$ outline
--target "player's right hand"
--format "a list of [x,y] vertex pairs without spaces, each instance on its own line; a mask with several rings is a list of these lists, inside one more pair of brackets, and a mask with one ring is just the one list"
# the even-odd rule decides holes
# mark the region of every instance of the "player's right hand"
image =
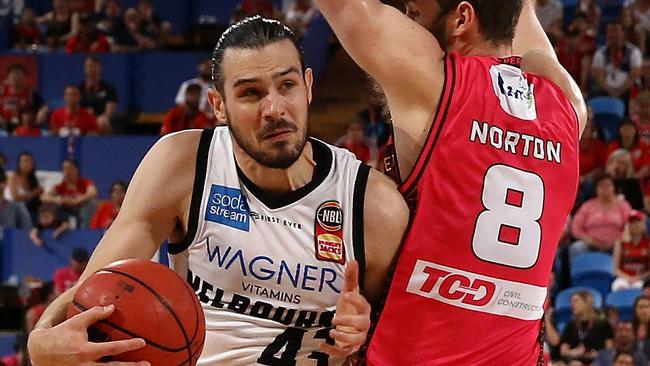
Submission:
[[32,365],[37,366],[65,366],[69,365],[92,366],[108,365],[113,366],[150,366],[149,362],[145,361],[135,362],[122,362],[114,361],[102,363],[98,361],[103,357],[114,355],[139,349],[145,346],[145,341],[139,338],[126,340],[97,343],[88,341],[87,328],[97,322],[110,316],[114,310],[114,305],[104,307],[98,306],[83,312],[51,328],[36,328],[30,334],[28,341],[28,349]]

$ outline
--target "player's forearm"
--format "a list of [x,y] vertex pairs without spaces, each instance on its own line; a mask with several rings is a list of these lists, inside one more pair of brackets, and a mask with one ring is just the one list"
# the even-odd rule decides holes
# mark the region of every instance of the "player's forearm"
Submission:
[[532,51],[541,52],[557,61],[556,54],[548,38],[537,17],[535,10],[535,0],[525,0],[521,14],[517,25],[513,42],[513,54],[522,56]]

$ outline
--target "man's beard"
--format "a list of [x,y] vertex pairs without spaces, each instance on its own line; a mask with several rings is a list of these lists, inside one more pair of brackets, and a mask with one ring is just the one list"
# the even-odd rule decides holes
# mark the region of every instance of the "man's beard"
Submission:
[[[274,169],[287,169],[295,163],[303,152],[307,139],[307,129],[304,129],[298,141],[291,146],[289,141],[281,141],[273,143],[274,149],[269,151],[262,150],[257,142],[248,141],[233,124],[229,114],[227,123],[232,135],[239,146],[254,160],[258,163],[266,167]],[[262,129],[256,135],[256,140],[261,141],[265,135],[279,129],[289,129],[295,132],[300,130],[294,123],[283,118],[280,118]]]
[[446,52],[448,47],[446,27],[445,25],[446,21],[446,16],[439,16],[433,23],[430,28],[428,28],[429,32],[434,35],[440,45],[441,49]]

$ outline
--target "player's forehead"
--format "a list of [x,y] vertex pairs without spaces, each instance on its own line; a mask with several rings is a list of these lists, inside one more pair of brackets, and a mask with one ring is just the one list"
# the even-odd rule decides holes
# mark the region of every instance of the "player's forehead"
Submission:
[[224,81],[226,88],[233,87],[238,84],[243,80],[257,80],[261,81],[273,79],[278,74],[290,70],[292,74],[301,72],[301,63],[298,51],[294,45],[290,40],[285,39],[257,48],[230,48],[226,50],[221,64]]

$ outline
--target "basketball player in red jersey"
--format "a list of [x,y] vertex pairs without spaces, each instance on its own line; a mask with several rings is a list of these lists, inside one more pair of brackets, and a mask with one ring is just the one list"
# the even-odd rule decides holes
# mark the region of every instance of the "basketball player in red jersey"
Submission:
[[[409,3],[409,15],[427,28],[420,27],[398,11],[375,0],[319,0],[315,1],[354,60],[377,80],[386,95],[394,126],[397,160],[403,180],[401,192],[415,199],[412,223],[399,258],[388,298],[366,356],[370,365],[532,365],[540,359],[539,335],[544,302],[556,245],[575,196],[578,179],[578,140],[586,120],[586,107],[577,86],[559,63],[534,13],[534,1],[512,0],[487,1],[471,0],[414,0]],[[417,323],[418,332],[403,326]]]

